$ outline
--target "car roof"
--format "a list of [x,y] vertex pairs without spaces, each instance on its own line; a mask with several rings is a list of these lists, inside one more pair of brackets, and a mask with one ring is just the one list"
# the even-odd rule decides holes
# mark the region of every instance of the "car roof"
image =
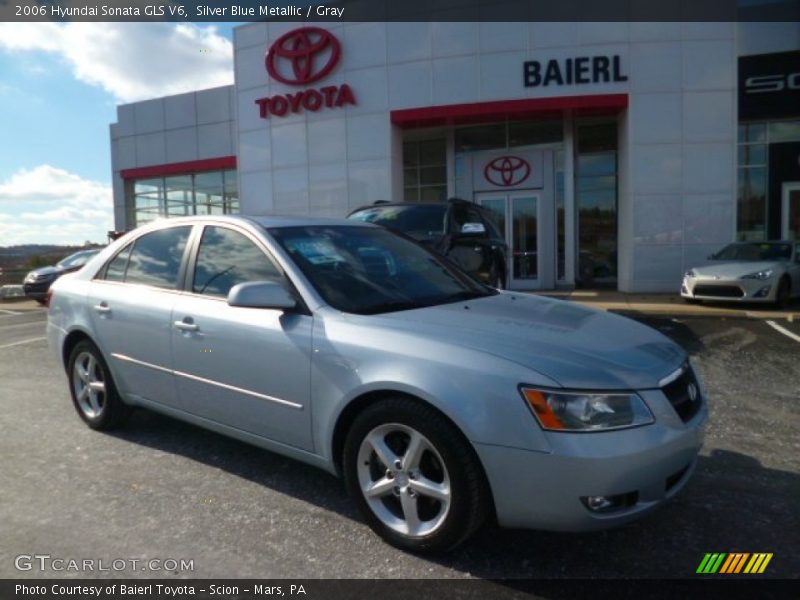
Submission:
[[222,223],[256,224],[266,228],[277,228],[307,226],[328,226],[335,225],[352,227],[353,226],[361,226],[374,227],[374,225],[341,218],[290,216],[257,216],[235,215],[197,215],[199,216],[176,217],[154,221],[142,226],[155,229],[164,226],[169,226],[195,224],[207,222]]

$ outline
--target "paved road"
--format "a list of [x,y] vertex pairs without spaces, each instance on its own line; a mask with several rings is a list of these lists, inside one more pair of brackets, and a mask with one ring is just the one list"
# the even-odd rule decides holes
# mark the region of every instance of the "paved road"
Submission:
[[[70,574],[15,571],[12,558],[19,554],[43,553],[62,558],[193,559],[195,569],[179,575],[199,577],[363,577],[443,578],[560,577],[692,577],[705,552],[774,552],[766,576],[800,576],[800,434],[800,343],[772,328],[764,320],[646,318],[642,319],[679,341],[697,357],[712,397],[709,434],[693,480],[677,499],[642,522],[618,530],[582,535],[486,529],[469,544],[449,555],[425,558],[403,553],[380,542],[359,519],[337,480],[313,468],[164,417],[139,411],[126,429],[112,435],[89,431],[72,411],[63,370],[49,355],[44,341],[24,342],[42,336],[44,313],[38,310],[20,315],[0,314],[0,490],[0,577],[37,577]],[[169,574],[127,571],[117,576],[161,576]],[[799,334],[797,324],[784,324]]]

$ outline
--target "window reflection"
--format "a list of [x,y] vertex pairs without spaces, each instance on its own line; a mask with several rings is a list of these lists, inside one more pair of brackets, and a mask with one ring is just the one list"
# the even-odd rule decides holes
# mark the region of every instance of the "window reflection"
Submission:
[[132,182],[134,225],[138,226],[161,217],[173,217],[193,215],[226,214],[235,214],[239,212],[239,202],[236,170],[227,170],[175,175],[163,178],[136,180]]
[[615,122],[580,126],[578,130],[577,182],[576,191],[578,214],[578,269],[577,278],[583,286],[614,285],[617,275],[617,139]]
[[280,272],[261,250],[243,234],[224,227],[208,226],[204,231],[198,253],[191,291],[202,294],[226,297],[232,287],[243,282],[274,280],[281,278]]
[[125,282],[142,284],[165,288],[175,288],[177,284],[178,274],[187,239],[191,228],[187,226],[164,229],[147,234],[137,239],[131,252],[124,278]]

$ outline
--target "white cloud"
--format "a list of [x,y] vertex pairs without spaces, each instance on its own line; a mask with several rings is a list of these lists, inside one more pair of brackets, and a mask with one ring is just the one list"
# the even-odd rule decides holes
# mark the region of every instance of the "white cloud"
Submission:
[[219,34],[214,26],[199,26],[191,24],[141,23],[0,23],[0,49],[13,52],[26,52],[35,51],[53,53],[60,57],[78,80],[105,89],[120,102],[129,102],[229,84],[233,83],[233,49],[230,40]]
[[77,175],[49,165],[42,165],[30,170],[22,169],[4,181],[0,181],[0,246],[29,243],[79,244],[87,240],[98,242],[106,241],[106,232],[113,228],[112,190],[110,186],[97,182],[84,179]]

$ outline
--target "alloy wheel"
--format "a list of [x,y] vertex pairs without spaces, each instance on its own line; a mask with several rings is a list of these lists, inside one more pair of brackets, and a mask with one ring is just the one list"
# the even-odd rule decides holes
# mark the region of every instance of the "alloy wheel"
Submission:
[[73,372],[73,387],[76,400],[81,411],[90,419],[96,419],[102,412],[105,406],[106,394],[105,374],[101,365],[92,353],[85,351],[79,354],[74,363]]
[[374,428],[364,438],[359,448],[357,468],[357,475],[361,491],[370,509],[385,526],[405,536],[416,538],[432,534],[442,526],[450,509],[452,496],[449,473],[442,457],[430,441],[418,431],[406,425],[390,422]]

